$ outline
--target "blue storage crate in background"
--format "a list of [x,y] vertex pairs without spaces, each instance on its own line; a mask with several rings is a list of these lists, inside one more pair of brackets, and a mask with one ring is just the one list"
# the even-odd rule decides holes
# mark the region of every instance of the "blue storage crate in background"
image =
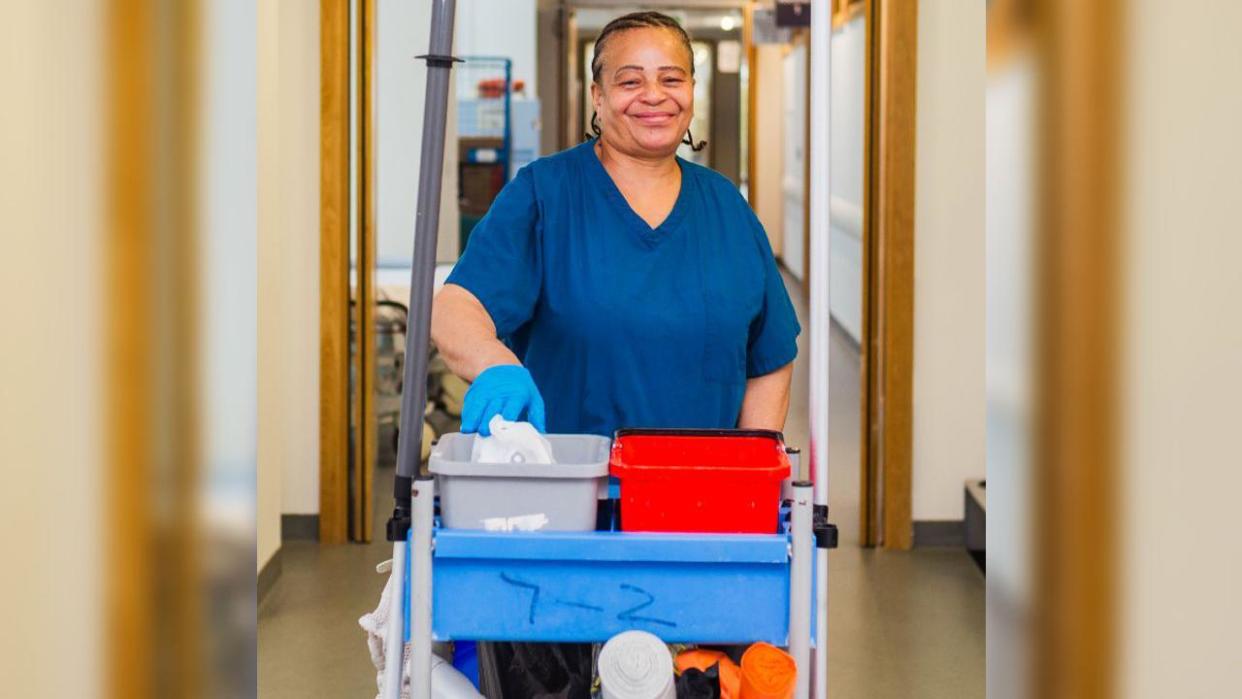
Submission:
[[459,139],[494,139],[498,146],[479,153],[464,152],[459,154],[461,162],[495,163],[503,166],[508,180],[512,149],[512,109],[513,93],[512,60],[503,57],[465,56],[462,63],[455,70],[457,109],[457,130]]
[[510,178],[514,177],[519,169],[541,155],[541,108],[539,100],[532,98],[514,99],[511,108]]

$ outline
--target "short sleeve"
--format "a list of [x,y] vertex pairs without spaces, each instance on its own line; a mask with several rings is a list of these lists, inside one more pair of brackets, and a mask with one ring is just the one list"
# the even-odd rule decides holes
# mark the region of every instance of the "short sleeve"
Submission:
[[762,259],[764,274],[764,283],[762,307],[759,313],[750,324],[748,340],[746,370],[748,378],[754,378],[776,371],[793,361],[797,354],[797,337],[801,331],[794,308],[779,271],[766,234],[761,223],[751,214],[757,246]]
[[538,207],[532,175],[528,167],[520,170],[515,178],[502,189],[487,213],[476,225],[471,234],[465,251],[445,282],[467,288],[482,304],[496,325],[498,338],[509,337],[530,319],[541,292],[542,270]]

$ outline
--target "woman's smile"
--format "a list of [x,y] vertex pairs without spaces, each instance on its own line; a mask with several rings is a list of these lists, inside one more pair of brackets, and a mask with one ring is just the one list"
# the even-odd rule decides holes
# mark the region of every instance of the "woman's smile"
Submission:
[[629,116],[634,119],[647,126],[663,126],[672,123],[676,121],[676,114],[664,111],[644,111],[630,114]]

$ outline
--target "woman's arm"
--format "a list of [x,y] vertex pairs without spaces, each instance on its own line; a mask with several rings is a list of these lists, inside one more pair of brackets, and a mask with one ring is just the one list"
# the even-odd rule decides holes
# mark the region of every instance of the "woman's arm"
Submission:
[[434,299],[431,326],[431,337],[450,370],[467,381],[474,381],[481,372],[490,367],[498,365],[520,365],[517,357],[496,336],[496,327],[485,307],[472,293],[463,287],[453,284],[446,284]]
[[746,429],[765,429],[783,431],[789,404],[793,362],[768,374],[752,378],[747,381],[743,402],[738,421],[738,427]]

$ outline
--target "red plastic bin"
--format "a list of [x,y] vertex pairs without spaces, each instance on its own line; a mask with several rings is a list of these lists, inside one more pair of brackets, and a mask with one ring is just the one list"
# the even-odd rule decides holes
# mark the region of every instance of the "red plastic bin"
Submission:
[[781,483],[791,472],[781,432],[760,430],[622,429],[616,433],[611,451],[610,472],[620,480],[622,531],[648,532],[773,533],[777,530]]

